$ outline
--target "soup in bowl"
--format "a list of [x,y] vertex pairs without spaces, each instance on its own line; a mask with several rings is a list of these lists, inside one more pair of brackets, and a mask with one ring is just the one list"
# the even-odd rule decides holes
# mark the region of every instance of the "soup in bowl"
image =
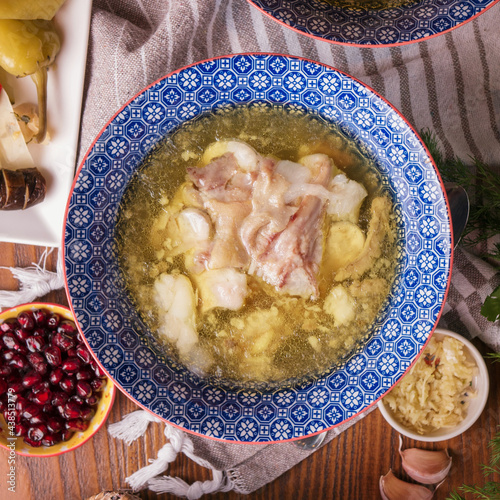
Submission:
[[400,378],[424,346],[439,317],[448,287],[452,254],[449,212],[441,180],[421,140],[394,108],[362,83],[332,68],[300,58],[267,54],[247,54],[219,58],[184,68],[152,84],[122,108],[99,135],[79,169],[68,204],[64,248],[68,296],[84,337],[110,376],[141,406],[184,430],[223,440],[250,442],[282,441],[301,437],[338,425],[376,402]]

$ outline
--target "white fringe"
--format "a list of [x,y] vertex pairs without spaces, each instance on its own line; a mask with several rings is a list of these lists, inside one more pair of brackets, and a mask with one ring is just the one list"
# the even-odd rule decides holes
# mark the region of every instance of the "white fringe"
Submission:
[[[205,494],[232,490],[234,486],[224,471],[217,470],[207,461],[195,455],[192,441],[184,432],[165,423],[165,435],[169,441],[160,449],[156,460],[150,460],[151,464],[144,467],[125,479],[133,490],[138,490],[146,487],[157,493],[169,493],[192,500],[196,500]],[[123,440],[128,444],[144,434],[150,422],[163,422],[148,412],[140,410],[132,413],[124,417],[121,422],[110,425],[108,430],[112,436]],[[197,481],[190,485],[178,477],[165,476],[157,477],[168,469],[169,464],[175,460],[177,456],[181,452],[198,464],[212,471],[213,479],[205,482]]]
[[8,269],[19,282],[19,291],[0,291],[0,308],[10,308],[25,303],[29,303],[47,294],[53,290],[59,289],[64,287],[64,271],[61,252],[59,252],[57,267],[57,272],[46,271],[46,262],[48,257],[55,248],[46,248],[37,264],[32,263],[32,267],[25,268],[5,267],[0,267],[0,269]]

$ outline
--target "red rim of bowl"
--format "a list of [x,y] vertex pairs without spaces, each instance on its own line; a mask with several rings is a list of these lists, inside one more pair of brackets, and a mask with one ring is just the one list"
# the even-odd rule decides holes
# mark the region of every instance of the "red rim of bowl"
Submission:
[[[107,420],[111,411],[115,400],[117,387],[113,379],[106,373],[108,381],[111,385],[110,389],[110,400],[105,412],[101,423],[87,438],[83,439],[77,444],[65,450],[63,450],[53,453],[40,454],[34,455],[30,453],[16,450],[16,455],[31,457],[54,457],[75,450],[90,440],[100,430]],[[101,369],[103,368],[96,358],[93,350],[89,347],[76,319],[73,312],[69,307],[59,304],[47,302],[31,302],[18,305],[4,310],[0,312],[0,316],[10,312],[21,307],[37,307],[41,308],[46,307],[56,307],[67,311],[68,315],[67,319],[74,321],[82,336],[94,360],[98,363]],[[0,447],[4,449],[9,450],[4,444],[0,442]],[[50,446],[45,448],[49,450]]]
[[[161,81],[188,68],[212,61],[239,56],[279,56],[317,64],[342,74],[364,86],[396,112],[415,135],[428,156],[435,171],[443,192],[449,218],[451,226],[451,217],[449,204],[442,178],[428,149],[418,133],[398,109],[371,87],[360,80],[334,67],[308,58],[286,54],[263,52],[244,52],[246,53],[231,54],[208,58],[179,68],[159,78],[142,89],[127,101],[115,112],[98,133],[89,147],[76,171],[66,206],[64,220],[67,220],[71,200],[78,177],[97,141],[111,123],[130,103],[147,90]],[[138,406],[160,420],[180,430],[196,436],[205,438],[224,443],[252,445],[264,445],[297,441],[323,433],[344,424],[366,412],[370,408],[375,407],[388,391],[354,415],[337,424],[317,432],[287,440],[258,442],[231,441],[201,434],[173,423],[156,414],[133,398],[108,372],[101,364],[87,340],[73,310],[72,300],[68,301],[77,326],[85,343],[102,369],[113,383],[124,395]],[[451,230],[450,269],[447,285],[440,311],[427,339],[420,352],[401,376],[402,377],[409,371],[418,360],[430,339],[439,322],[449,290],[454,256],[454,245],[453,234]],[[62,232],[61,248],[63,263],[65,262],[65,225]],[[70,297],[65,265],[64,268],[64,280],[67,297]]]

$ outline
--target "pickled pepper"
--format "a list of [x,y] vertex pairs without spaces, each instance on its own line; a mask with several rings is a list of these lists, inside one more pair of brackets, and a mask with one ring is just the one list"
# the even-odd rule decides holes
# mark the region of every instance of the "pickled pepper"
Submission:
[[39,131],[35,138],[40,144],[45,139],[47,126],[46,110],[47,104],[47,69],[54,61],[56,56],[60,49],[60,39],[51,20],[8,20],[0,19],[0,66],[9,73],[17,77],[31,76],[37,88],[39,120]]

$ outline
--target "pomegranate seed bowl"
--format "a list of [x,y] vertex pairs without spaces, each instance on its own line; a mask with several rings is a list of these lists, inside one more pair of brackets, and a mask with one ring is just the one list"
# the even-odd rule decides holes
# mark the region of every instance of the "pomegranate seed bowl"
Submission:
[[75,449],[85,443],[99,430],[106,420],[112,407],[115,395],[115,386],[102,370],[88,349],[69,309],[60,305],[39,302],[25,304],[3,311],[0,315],[0,446],[21,455],[30,456],[55,456]]
[[[320,63],[293,56],[259,53],[230,55],[196,63],[176,71],[151,84],[118,110],[94,141],[81,163],[67,205],[63,247],[67,296],[83,336],[110,379],[138,405],[183,430],[214,439],[247,443],[282,442],[316,434],[345,422],[376,403],[414,363],[437,324],[447,293],[452,266],[453,244],[448,204],[441,178],[421,139],[397,110],[367,86],[348,75]],[[296,162],[322,158],[327,186],[336,151],[315,149],[287,156],[288,148],[311,145],[318,135],[303,136],[309,126],[325,127],[341,141],[348,141],[371,163],[382,197],[392,208],[394,244],[390,262],[391,281],[385,280],[384,297],[353,343],[342,343],[342,352],[333,361],[327,349],[338,340],[336,326],[309,327],[307,311],[300,317],[292,308],[278,310],[282,303],[295,304],[296,292],[286,295],[276,288],[289,278],[273,283],[269,301],[257,303],[257,299],[240,300],[242,290],[270,285],[272,279],[263,266],[252,270],[249,264],[208,265],[198,272],[186,270],[196,259],[188,260],[188,252],[170,257],[173,238],[164,233],[182,225],[159,226],[179,193],[178,186],[196,186],[190,197],[205,196],[207,186],[219,193],[235,188],[233,202],[209,204],[219,209],[244,207],[244,223],[241,215],[212,217],[210,210],[183,204],[182,214],[198,218],[192,226],[187,219],[183,227],[206,228],[207,250],[195,258],[212,259],[225,243],[234,248],[247,235],[250,252],[270,212],[254,213],[249,198],[262,186],[277,187],[277,181],[257,183],[261,176],[280,165],[310,175]],[[283,233],[291,236],[279,256],[277,245],[254,255],[255,267],[272,257],[275,268],[295,262],[302,270],[299,279],[287,283],[315,287],[318,282],[303,266],[319,262],[318,252],[299,254],[298,239],[308,242],[299,248],[313,248],[321,230],[318,217],[326,211],[311,208],[288,217],[280,234],[259,239],[266,246],[281,241]],[[281,378],[234,378],[219,371],[228,367],[218,360],[234,351],[242,338],[249,353],[229,361],[242,377],[257,367],[274,369],[282,361],[292,369]],[[198,281],[214,271],[223,289],[226,274],[244,282],[204,302],[198,300],[208,287]],[[258,358],[270,334],[302,335],[291,353],[287,345]],[[326,299],[309,294],[299,300],[314,313],[329,314]],[[134,191],[158,164],[162,178],[148,192]],[[239,147],[238,167],[216,163],[221,158],[236,158],[236,153],[223,153],[210,147]],[[170,144],[174,153],[161,161],[154,155]],[[252,184],[240,165],[249,165],[255,158]],[[259,149],[250,142],[258,135],[271,149]],[[246,260],[249,252],[219,252],[222,261],[227,253]],[[340,295],[330,303],[340,313],[345,313]],[[353,313],[344,331],[348,337],[357,318]],[[315,193],[324,193],[326,187],[305,182]],[[257,230],[242,231],[253,215]],[[145,234],[121,232],[127,223]],[[206,123],[227,128],[212,135]],[[310,364],[324,354],[324,364],[317,369]],[[175,143],[187,129],[187,140],[179,148]],[[290,314],[301,327],[291,332]],[[139,258],[137,251],[149,254],[155,261]],[[211,307],[220,315],[210,324]],[[262,194],[262,203],[279,197]],[[300,198],[307,201],[321,198],[319,194]],[[230,182],[217,176],[226,174],[235,178]],[[190,355],[200,364],[192,369]],[[274,208],[272,218],[285,213]],[[202,163],[211,150],[217,152]],[[256,335],[246,342],[248,331]],[[295,131],[283,137],[281,131]],[[297,365],[303,372],[291,372]]]

